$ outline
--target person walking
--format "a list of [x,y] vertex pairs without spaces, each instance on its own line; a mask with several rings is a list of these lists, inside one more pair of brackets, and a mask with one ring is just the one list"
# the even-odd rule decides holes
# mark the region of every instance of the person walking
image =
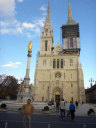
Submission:
[[65,111],[66,103],[63,98],[60,102],[60,114],[61,120],[64,119],[65,115]]
[[31,99],[28,99],[27,102],[27,104],[24,104],[21,109],[22,113],[24,116],[23,122],[24,124],[24,128],[27,128],[26,125],[28,121],[28,128],[31,128],[31,115],[32,115],[34,111],[34,107],[31,103]]
[[71,101],[69,107],[70,112],[72,121],[75,117],[75,113],[74,115],[75,111],[75,104],[74,106],[73,101]]
[[59,112],[59,108],[60,104],[59,100],[56,100],[56,112],[60,113]]

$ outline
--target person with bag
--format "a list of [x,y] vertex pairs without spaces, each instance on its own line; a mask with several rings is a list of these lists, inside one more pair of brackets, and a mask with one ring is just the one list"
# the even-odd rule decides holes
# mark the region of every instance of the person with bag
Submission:
[[27,104],[24,104],[21,109],[22,113],[24,116],[24,121],[23,119],[24,127],[25,128],[26,128],[27,121],[28,123],[28,128],[31,128],[31,115],[32,115],[34,111],[34,107],[31,103],[31,99],[28,99],[27,102]]
[[72,121],[75,117],[75,113],[74,115],[75,111],[75,104],[74,106],[73,101],[71,101],[69,107],[70,112]]

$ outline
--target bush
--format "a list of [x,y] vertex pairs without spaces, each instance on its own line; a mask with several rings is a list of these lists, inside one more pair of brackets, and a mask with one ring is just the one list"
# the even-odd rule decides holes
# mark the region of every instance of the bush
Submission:
[[42,111],[49,111],[49,107],[47,106],[46,105]]
[[6,108],[8,106],[6,104],[2,103],[1,106],[1,108]]
[[18,108],[19,111],[21,111],[21,108]]
[[87,113],[88,115],[95,114],[95,111],[91,108],[90,108]]

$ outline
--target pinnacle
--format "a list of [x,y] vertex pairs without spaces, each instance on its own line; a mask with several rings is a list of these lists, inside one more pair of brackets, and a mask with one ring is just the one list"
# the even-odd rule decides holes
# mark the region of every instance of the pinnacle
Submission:
[[72,14],[70,4],[70,0],[69,0],[68,7],[68,13],[67,20],[67,24],[75,24],[76,23],[74,19],[72,18]]
[[48,2],[48,7],[47,14],[46,18],[45,25],[48,24],[52,23],[51,22],[50,15],[50,4]]

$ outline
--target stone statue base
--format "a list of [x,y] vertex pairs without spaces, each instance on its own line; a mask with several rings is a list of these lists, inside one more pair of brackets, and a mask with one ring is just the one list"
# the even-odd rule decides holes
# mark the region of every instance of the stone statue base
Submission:
[[33,97],[32,92],[27,93],[24,91],[19,91],[17,97],[17,102],[27,102],[27,99],[31,99],[31,102],[33,102]]

